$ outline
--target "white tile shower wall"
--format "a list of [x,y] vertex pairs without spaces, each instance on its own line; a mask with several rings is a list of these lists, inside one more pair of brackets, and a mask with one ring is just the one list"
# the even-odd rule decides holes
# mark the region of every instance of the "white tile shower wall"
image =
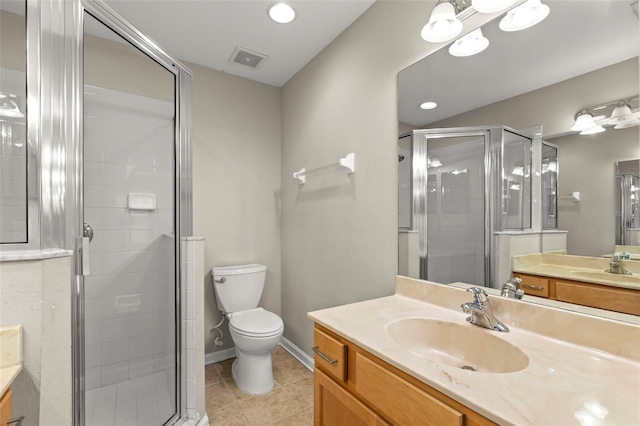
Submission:
[[[165,370],[168,388],[173,389],[175,357],[173,337],[174,299],[175,290],[173,197],[174,127],[172,103],[87,86],[85,92],[85,192],[85,221],[93,227],[95,235],[90,247],[91,275],[86,278],[86,388],[90,390],[120,383]],[[129,209],[127,203],[128,193],[156,194],[157,210],[147,211]]]
[[183,359],[182,368],[183,385],[182,404],[184,411],[188,418],[194,419],[204,415],[204,405],[201,400],[204,395],[204,347],[202,339],[197,341],[197,337],[202,335],[204,319],[203,315],[204,293],[201,287],[204,278],[203,267],[203,246],[204,242],[202,237],[185,237],[181,243],[182,253],[182,306],[183,311],[182,318],[182,355]]
[[[27,195],[26,118],[0,117],[0,242],[26,242],[27,222]],[[21,111],[25,112],[24,97],[19,94],[24,92],[25,73],[5,68],[0,68],[0,78],[3,88],[3,92],[17,95],[15,99]]]
[[182,251],[182,275],[183,279],[182,296],[182,342],[182,376],[183,380],[182,387],[182,407],[189,418],[196,418],[196,370],[195,366],[196,354],[195,322],[196,316],[195,302],[196,300],[196,293],[195,289],[196,285],[195,277],[196,273],[196,240],[192,238],[184,238],[181,243]]

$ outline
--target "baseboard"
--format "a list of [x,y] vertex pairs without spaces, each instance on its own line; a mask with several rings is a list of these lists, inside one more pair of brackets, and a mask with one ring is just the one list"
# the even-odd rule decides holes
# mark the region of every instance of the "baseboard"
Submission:
[[314,359],[289,340],[283,336],[282,340],[280,344],[281,346],[308,369],[313,372],[314,366]]
[[229,348],[214,352],[205,354],[205,365],[209,365],[215,363],[227,360],[235,357],[236,355],[235,347]]
[[[282,337],[281,346],[308,369],[313,372],[314,366],[314,359],[298,347],[285,337]],[[208,365],[236,357],[235,347],[223,349],[223,350],[205,354],[205,365]]]

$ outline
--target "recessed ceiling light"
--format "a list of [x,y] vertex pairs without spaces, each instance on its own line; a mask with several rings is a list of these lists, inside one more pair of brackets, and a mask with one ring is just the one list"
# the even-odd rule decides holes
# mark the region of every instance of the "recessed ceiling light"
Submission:
[[437,103],[432,101],[427,101],[429,102],[425,102],[420,105],[420,108],[424,110],[429,110],[433,109],[437,107]]
[[296,13],[294,9],[289,5],[285,3],[279,2],[281,3],[275,3],[269,6],[268,10],[268,14],[271,19],[276,22],[284,24],[292,22],[296,18]]

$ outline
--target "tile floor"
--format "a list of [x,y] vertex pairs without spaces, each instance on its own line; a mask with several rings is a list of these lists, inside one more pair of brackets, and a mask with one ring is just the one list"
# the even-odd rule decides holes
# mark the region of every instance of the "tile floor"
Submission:
[[160,372],[150,376],[146,376],[126,382],[98,389],[86,391],[85,422],[86,426],[127,426],[158,425],[162,424],[170,418],[174,411],[169,390],[173,388],[167,380],[164,372]]
[[264,395],[254,396],[245,393],[236,387],[231,375],[231,367],[233,359],[205,366],[206,396],[207,412],[211,426],[260,425],[297,426],[311,426],[313,422],[313,374],[279,345],[272,353],[274,376],[276,384],[272,391]]

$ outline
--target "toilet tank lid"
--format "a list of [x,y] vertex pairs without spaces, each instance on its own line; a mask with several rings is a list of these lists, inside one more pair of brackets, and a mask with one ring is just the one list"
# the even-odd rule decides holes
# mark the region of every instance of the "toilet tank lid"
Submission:
[[212,271],[214,276],[231,275],[238,275],[254,273],[266,271],[266,266],[258,264],[247,264],[243,265],[239,265],[220,267],[214,267]]

